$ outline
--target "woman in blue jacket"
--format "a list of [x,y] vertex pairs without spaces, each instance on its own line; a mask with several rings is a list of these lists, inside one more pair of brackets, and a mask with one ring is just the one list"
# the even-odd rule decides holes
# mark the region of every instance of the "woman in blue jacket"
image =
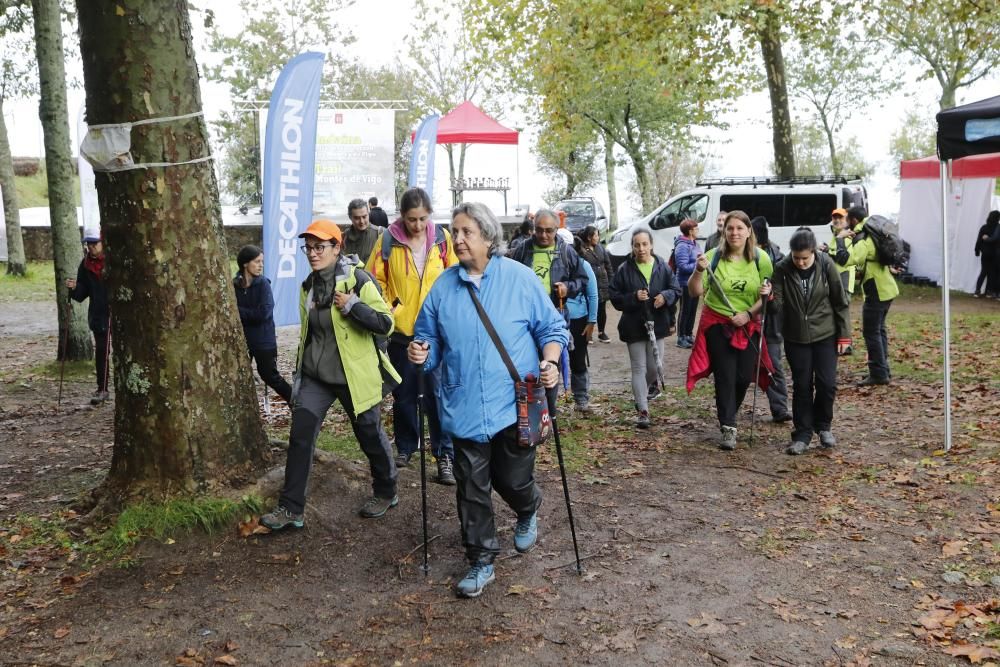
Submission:
[[532,374],[551,390],[558,382],[560,353],[570,338],[565,324],[532,268],[502,256],[502,227],[492,212],[480,203],[462,203],[453,212],[451,231],[459,264],[444,271],[435,282],[422,307],[408,351],[409,360],[429,373],[440,367],[442,379],[438,392],[442,430],[452,435],[455,454],[456,495],[463,542],[470,569],[455,587],[460,597],[477,597],[494,578],[493,562],[500,551],[491,496],[494,489],[518,515],[514,530],[514,546],[521,554],[533,548],[537,538],[537,511],[541,503],[541,492],[534,478],[535,449],[518,445],[514,383],[501,356],[480,319],[471,294],[476,294],[522,379]]
[[688,349],[692,348],[694,343],[693,326],[696,318],[699,299],[691,296],[687,289],[688,281],[696,269],[697,259],[702,253],[697,243],[698,227],[698,222],[692,219],[686,219],[679,225],[680,234],[675,241],[674,252],[675,275],[682,291],[677,326],[677,346]]
[[247,342],[249,353],[255,361],[258,373],[262,380],[287,402],[291,400],[291,387],[277,369],[277,346],[275,328],[273,317],[274,301],[269,279],[263,278],[263,252],[258,246],[246,245],[237,254],[238,272],[233,280],[240,317]]
[[[660,394],[657,374],[656,355],[663,359],[663,340],[668,334],[673,321],[670,308],[680,298],[680,289],[672,272],[665,261],[654,254],[651,232],[643,227],[632,232],[632,253],[618,269],[610,285],[611,302],[622,313],[618,326],[619,337],[628,347],[631,370],[631,381],[637,414],[636,427],[650,428],[648,401]],[[646,326],[647,321],[652,321],[657,350],[653,349]]]

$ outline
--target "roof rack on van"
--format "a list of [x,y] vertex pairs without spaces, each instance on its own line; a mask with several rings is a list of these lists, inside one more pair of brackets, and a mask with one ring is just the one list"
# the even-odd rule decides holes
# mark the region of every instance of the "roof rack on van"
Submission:
[[862,180],[861,175],[808,175],[788,178],[772,177],[736,177],[709,179],[704,179],[697,182],[695,187],[704,187],[738,185],[804,185],[841,184],[856,183]]

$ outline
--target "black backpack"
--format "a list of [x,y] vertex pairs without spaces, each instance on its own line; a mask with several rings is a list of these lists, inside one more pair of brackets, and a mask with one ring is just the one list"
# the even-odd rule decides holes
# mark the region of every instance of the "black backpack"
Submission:
[[872,239],[876,249],[878,262],[884,266],[906,268],[910,258],[909,245],[900,238],[897,225],[881,215],[872,215],[866,219],[862,233]]

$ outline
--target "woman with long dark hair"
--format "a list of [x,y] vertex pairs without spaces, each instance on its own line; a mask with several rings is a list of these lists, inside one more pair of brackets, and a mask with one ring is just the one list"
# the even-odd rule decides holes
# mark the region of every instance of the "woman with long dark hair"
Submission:
[[610,339],[605,330],[607,321],[606,304],[610,297],[609,290],[610,280],[614,273],[610,255],[600,243],[600,233],[594,225],[589,225],[578,235],[575,245],[578,254],[589,263],[596,277],[598,293],[597,318],[598,340],[603,343],[610,343]]

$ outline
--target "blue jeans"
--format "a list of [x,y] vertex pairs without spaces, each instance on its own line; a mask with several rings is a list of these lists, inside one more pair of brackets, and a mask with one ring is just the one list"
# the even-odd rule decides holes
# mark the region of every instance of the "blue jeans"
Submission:
[[[388,352],[392,364],[403,380],[393,391],[393,424],[396,449],[399,454],[411,455],[418,449],[418,436],[420,429],[417,417],[418,379],[419,369],[407,359],[407,344],[389,341]],[[432,455],[436,458],[443,456],[454,459],[454,455],[451,437],[441,432],[441,425],[435,393],[440,377],[440,370],[424,374],[424,391],[423,410],[427,421],[430,438]]]

